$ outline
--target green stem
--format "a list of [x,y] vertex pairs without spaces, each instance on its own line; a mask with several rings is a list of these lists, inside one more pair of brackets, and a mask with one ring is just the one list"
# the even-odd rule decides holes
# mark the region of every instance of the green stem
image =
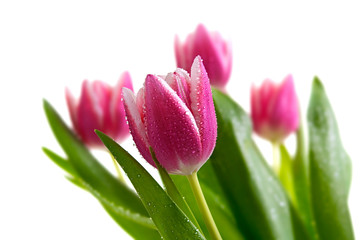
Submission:
[[191,175],[187,175],[187,177],[191,187],[196,200],[201,213],[205,222],[207,228],[213,240],[220,240],[222,239],[220,234],[214,221],[203,194],[197,176],[197,172],[193,172]]
[[122,183],[126,184],[125,180],[118,164],[113,155],[110,152],[111,157],[117,173],[118,178]]
[[273,169],[276,175],[279,176],[280,174],[280,157],[279,144],[277,142],[273,142],[272,144],[273,156]]

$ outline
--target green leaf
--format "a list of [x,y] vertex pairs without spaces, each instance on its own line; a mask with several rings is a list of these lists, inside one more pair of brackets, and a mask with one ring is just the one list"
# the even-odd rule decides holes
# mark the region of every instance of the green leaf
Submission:
[[149,215],[136,193],[122,183],[112,175],[96,160],[82,143],[65,124],[58,114],[48,102],[44,101],[44,109],[51,127],[55,136],[65,152],[69,160],[63,158],[46,148],[43,149],[49,158],[71,175],[66,178],[76,185],[90,192],[93,196],[97,198],[106,210],[120,226],[132,236],[137,239],[160,239],[160,235],[154,228],[154,223],[143,224],[150,221]]
[[225,191],[227,197],[238,225],[246,239],[294,239],[294,228],[291,215],[289,201],[279,181],[265,161],[259,151],[252,139],[252,129],[251,122],[247,114],[241,109],[239,105],[223,93],[215,90],[213,95],[217,117],[218,129],[217,145],[210,160],[218,178],[218,180]]
[[47,148],[43,148],[43,150],[49,158],[50,158],[62,168],[72,176],[66,176],[67,179],[75,185],[91,193],[94,197],[98,199],[101,204],[111,217],[133,237],[136,239],[160,239],[160,236],[154,224],[150,218],[142,216],[136,213],[133,213],[119,206],[115,205],[104,198],[81,179],[77,175],[77,174],[72,168],[68,161],[64,159],[58,155]]
[[[209,187],[208,185],[201,181],[200,180],[201,187],[208,205],[218,229],[223,239],[241,240],[244,239],[239,231],[235,220],[227,204],[218,193],[214,192],[214,188]],[[178,189],[184,197],[198,221],[199,224],[204,231],[204,233],[207,239],[210,239],[210,237],[195,198],[186,176],[176,175],[171,175],[171,177]],[[208,163],[206,163],[200,170],[198,174],[205,168]]]
[[116,222],[127,232],[135,239],[144,239],[157,240],[161,239],[156,227],[151,218],[140,215],[138,213],[134,213],[120,206],[118,206],[104,198],[97,192],[93,189],[88,187],[87,189],[93,196],[97,198],[104,208],[113,219]]
[[199,231],[187,217],[170,198],[166,192],[162,188],[153,178],[133,157],[114,141],[103,133],[96,131],[96,132],[104,144],[110,151],[129,178],[140,197],[162,237],[166,239],[205,239]]
[[282,184],[288,194],[288,195],[292,202],[295,202],[295,199],[293,177],[292,161],[291,157],[286,148],[283,144],[282,144],[278,146],[279,148],[281,164],[280,165],[279,177]]
[[168,173],[158,161],[152,148],[150,148],[150,150],[153,160],[155,163],[164,185],[167,193],[170,197],[177,205],[186,215],[199,230],[203,233],[197,221],[187,203],[183,197],[178,190]]
[[216,196],[218,202],[222,205],[223,210],[231,215],[231,209],[228,203],[226,195],[219,182],[216,174],[210,161],[207,161],[201,168],[197,173],[200,184],[201,184],[202,188],[206,187],[211,190],[212,194]]
[[91,193],[100,202],[103,207],[118,225],[120,226],[134,238],[137,239],[144,239],[157,240],[161,239],[161,238],[151,218],[143,216],[125,209],[120,206],[118,206],[104,198],[96,191],[79,178],[73,177],[67,177],[68,180],[79,187]]
[[310,192],[309,174],[308,170],[309,166],[307,151],[306,147],[305,134],[303,128],[302,117],[300,117],[300,125],[297,131],[297,144],[296,153],[294,158],[292,162],[293,186],[293,190],[294,198],[291,199],[295,207],[312,239],[316,240],[319,239],[312,210]]
[[77,175],[69,161],[63,158],[52,151],[50,149],[43,147],[42,149],[45,154],[56,164],[65,171],[72,176],[76,176]]
[[86,186],[83,185],[83,181],[79,178],[71,176],[65,176],[66,179],[78,187],[86,191],[87,191]]
[[147,216],[149,215],[143,206],[138,196],[129,188],[120,182],[100,164],[83,144],[65,124],[57,113],[47,101],[44,101],[44,109],[51,128],[56,138],[68,157],[69,160],[72,166],[80,177],[88,184],[106,198],[111,200],[118,205],[122,206],[134,212],[137,212],[142,215]]
[[316,77],[314,78],[310,102],[307,115],[309,132],[309,150],[310,172],[311,196],[313,211],[315,216],[317,229],[321,239],[354,239],[353,231],[347,202],[351,178],[351,161],[344,149],[341,141],[337,124],[334,114],[321,81]]

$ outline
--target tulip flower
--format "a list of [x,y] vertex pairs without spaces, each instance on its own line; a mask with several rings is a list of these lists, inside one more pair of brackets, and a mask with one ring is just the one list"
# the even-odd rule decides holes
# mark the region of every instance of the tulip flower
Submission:
[[267,78],[259,88],[252,86],[251,95],[251,114],[254,130],[258,135],[274,143],[280,143],[291,133],[297,130],[299,126],[299,111],[298,102],[295,90],[292,76],[288,75],[283,81],[282,83],[278,84],[274,83]]
[[202,166],[212,153],[215,146],[217,129],[215,113],[209,81],[207,74],[200,57],[196,57],[193,63],[190,78],[186,71],[179,69],[165,77],[153,75],[147,75],[144,86],[135,97],[131,90],[123,88],[124,103],[128,122],[135,143],[143,157],[151,164],[155,166],[154,162],[149,151],[149,147],[152,147],[159,162],[168,172],[174,174],[189,175],[197,171]]
[[204,25],[199,24],[195,32],[187,37],[185,42],[181,44],[178,37],[175,38],[175,51],[177,67],[182,68],[189,72],[191,68],[193,59],[197,56],[200,55],[204,61],[204,64],[212,85],[223,90],[230,77],[232,65],[232,55],[230,43],[229,43],[222,39],[221,35],[217,32],[208,32]]
[[72,123],[75,131],[84,143],[89,147],[102,147],[104,146],[100,140],[94,132],[95,129],[102,131],[113,138],[118,141],[124,140],[129,134],[129,129],[125,117],[125,113],[123,104],[121,100],[121,91],[122,87],[126,87],[132,90],[132,84],[130,76],[128,72],[125,72],[119,80],[117,85],[113,88],[103,82],[99,81],[90,82],[85,80],[82,85],[81,96],[77,102],[68,89],[66,89],[66,99]]
[[145,82],[144,87],[140,89],[136,96],[128,88],[123,88],[124,105],[130,130],[134,141],[138,149],[144,158],[152,165],[156,167],[151,154],[150,149],[151,147],[158,162],[171,174],[186,175],[189,181],[199,207],[202,213],[208,229],[213,239],[221,239],[219,232],[214,222],[204,197],[200,186],[196,174],[200,167],[207,161],[214,149],[216,141],[217,129],[217,124],[209,79],[201,58],[198,55],[194,60],[191,69],[191,76],[181,68],[163,77],[154,75],[147,75]]

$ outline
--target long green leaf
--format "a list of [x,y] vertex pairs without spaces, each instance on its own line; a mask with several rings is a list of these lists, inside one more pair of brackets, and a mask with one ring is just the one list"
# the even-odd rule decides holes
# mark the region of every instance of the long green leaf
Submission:
[[139,198],[132,190],[120,182],[99,163],[82,143],[65,124],[52,106],[46,101],[44,101],[44,109],[51,128],[56,138],[68,157],[69,161],[79,176],[93,188],[106,198],[112,200],[113,202],[130,210],[146,216],[148,215]]
[[[306,179],[297,179],[302,176],[300,176],[301,170],[295,167],[297,166],[302,167],[296,162],[298,159],[292,161],[291,157],[286,148],[282,143],[279,147],[281,160],[281,164],[279,177],[282,184],[285,190],[288,194],[289,198],[291,202],[290,207],[296,239],[310,239],[317,240],[318,238],[314,224],[314,221],[312,215],[310,202],[309,195],[309,190],[308,185],[303,186]],[[301,195],[300,186],[305,187],[305,189],[301,188],[306,193],[303,195]]]
[[330,240],[335,239],[354,239],[353,231],[347,202],[351,178],[351,162],[343,147],[340,137],[336,120],[323,86],[320,80],[316,77],[313,82],[312,92],[307,115],[309,132],[309,149],[310,171],[311,197],[314,215],[315,215],[317,229],[321,239],[326,239]]
[[61,157],[52,151],[46,148],[43,148],[44,153],[71,176],[65,176],[68,180],[77,186],[89,192],[96,198],[97,198],[104,208],[108,213],[114,220],[116,222],[127,231],[130,235],[136,239],[144,239],[144,238],[157,240],[161,238],[154,224],[150,218],[137,214],[118,206],[101,196],[98,192],[93,189],[80,178],[74,170],[67,160]]
[[292,199],[296,209],[312,239],[317,240],[319,239],[312,210],[310,193],[309,170],[308,172],[309,166],[308,155],[307,153],[305,136],[303,123],[302,122],[302,117],[300,117],[300,125],[296,135],[297,137],[297,144],[296,153],[294,158],[292,162],[293,186],[293,190],[294,198]]
[[151,218],[143,216],[125,209],[123,207],[115,205],[114,203],[110,202],[84,182],[83,180],[78,177],[67,177],[68,180],[79,187],[91,193],[100,202],[103,207],[118,225],[120,226],[135,239],[139,239],[160,240],[161,238]]
[[143,239],[145,238],[155,240],[160,239],[160,236],[149,216],[141,201],[134,191],[125,186],[109,173],[90,153],[86,148],[75,136],[64,123],[60,117],[48,102],[44,101],[44,108],[50,125],[58,141],[67,155],[68,160],[61,157],[50,150],[43,147],[43,149],[47,156],[70,175],[66,178],[76,185],[90,192],[93,196],[97,198],[106,210],[121,227],[136,239]]
[[281,163],[280,168],[279,177],[282,184],[288,194],[290,199],[294,202],[295,202],[294,186],[293,180],[292,161],[291,157],[286,148],[282,143],[280,146],[279,144],[280,160]]
[[156,228],[156,227],[151,218],[140,215],[132,212],[120,206],[118,206],[104,198],[97,192],[93,189],[88,186],[85,188],[96,198],[97,198],[104,208],[113,219],[116,222],[127,232],[134,238],[140,240],[144,239],[155,240],[160,240],[161,238]]
[[159,162],[156,157],[154,152],[151,147],[150,149],[153,160],[155,163],[164,185],[167,193],[170,197],[177,205],[186,215],[193,223],[198,229],[202,231],[195,217],[187,203],[181,194],[178,190],[176,186],[166,170],[164,168]]
[[228,203],[227,198],[224,191],[221,186],[216,174],[210,161],[207,161],[201,168],[198,172],[197,175],[203,189],[205,185],[208,189],[211,189],[212,193],[213,194],[217,196],[217,200],[220,204],[221,202],[222,207],[227,213],[231,213],[231,209]]
[[[207,202],[209,208],[216,223],[218,229],[223,239],[242,240],[244,239],[241,234],[238,228],[235,220],[233,215],[227,205],[227,204],[218,193],[214,192],[214,188],[209,187],[208,185],[200,181],[201,187]],[[188,181],[185,176],[177,175],[172,175],[171,177],[173,181],[176,185],[178,189],[184,197],[198,221],[198,222],[203,230],[207,239],[210,239],[207,229],[193,193]],[[204,166],[199,170],[201,171],[206,166]]]
[[44,147],[42,149],[45,154],[56,164],[65,171],[72,176],[73,176],[77,175],[70,162],[67,160],[63,158],[49,149]]
[[110,138],[103,133],[96,131],[96,132],[106,147],[108,148],[124,171],[128,176],[134,187],[138,193],[144,205],[152,218],[152,219],[161,235],[166,239],[205,239],[199,231],[187,217],[170,198],[166,192],[162,188],[144,168],[127,152]]
[[267,164],[263,158],[251,137],[252,129],[250,119],[237,103],[224,94],[218,91],[214,91],[213,96],[217,115],[218,131],[217,144],[213,154],[210,159],[219,181],[226,193],[227,198],[232,208],[232,211],[243,234],[248,239],[282,239],[289,240],[294,239],[294,228],[291,215],[289,201],[279,181]]

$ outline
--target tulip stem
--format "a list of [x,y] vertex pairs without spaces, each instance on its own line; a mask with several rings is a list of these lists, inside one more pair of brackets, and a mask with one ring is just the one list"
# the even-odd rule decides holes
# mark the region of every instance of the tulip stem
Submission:
[[207,228],[213,240],[220,240],[222,239],[220,234],[214,221],[203,194],[197,176],[197,172],[193,172],[191,175],[187,175],[187,177],[191,187],[196,200],[201,213],[205,222]]
[[279,144],[277,142],[273,142],[272,144],[273,156],[273,169],[276,175],[279,176],[280,174],[280,155]]
[[125,184],[126,183],[122,173],[120,169],[120,167],[117,162],[113,155],[110,153],[112,160],[116,170],[118,179],[123,183]]

